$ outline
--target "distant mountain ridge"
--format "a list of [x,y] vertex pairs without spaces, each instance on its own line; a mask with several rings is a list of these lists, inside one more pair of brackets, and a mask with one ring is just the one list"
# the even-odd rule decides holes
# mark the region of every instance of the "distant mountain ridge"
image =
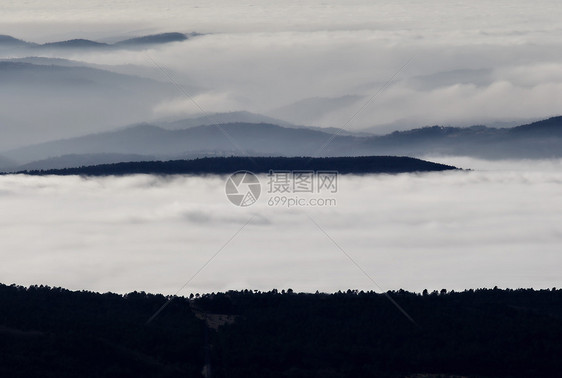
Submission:
[[31,42],[27,42],[8,35],[0,35],[0,46],[9,47],[35,47],[40,45]]
[[281,119],[274,118],[269,116],[243,111],[232,111],[234,112],[216,113],[174,121],[154,122],[154,125],[167,129],[175,130],[197,126],[212,125],[234,123],[266,123],[288,128],[305,129],[319,131],[325,133],[335,134],[349,136],[371,136],[375,134],[358,131],[350,131],[339,128],[331,127],[326,127],[306,126],[294,124]]
[[171,121],[154,122],[154,124],[165,129],[176,130],[189,128],[197,126],[210,125],[233,123],[266,123],[284,127],[296,128],[300,127],[286,121],[259,114],[257,114],[245,111],[232,111],[234,112],[215,113]]
[[[306,155],[314,152],[330,139],[331,134],[313,130],[280,127],[276,125],[263,123],[232,123],[220,125],[200,126],[177,130],[168,130],[149,124],[141,124],[116,131],[88,135],[81,137],[44,143],[7,152],[5,156],[16,161],[30,161],[71,154],[109,154],[113,153],[128,154],[137,154],[169,157],[195,153],[202,151],[212,153],[217,151],[234,155],[257,154],[288,156]],[[341,140],[352,137],[337,137]]]
[[[132,68],[113,71],[103,66],[91,66],[85,63],[61,59],[28,57],[28,58],[0,59],[0,96],[1,104],[0,120],[3,135],[0,139],[0,151],[12,149],[53,139],[69,138],[88,134],[98,130],[114,129],[118,126],[142,121],[153,116],[153,105],[177,98],[177,90],[172,83],[161,81],[161,77],[150,78]],[[201,89],[186,85],[186,89],[198,94]],[[49,154],[45,158],[60,156],[61,153]],[[29,161],[17,161],[20,165]]]
[[46,48],[81,48],[102,47],[109,47],[110,45],[106,43],[102,43],[90,40],[84,39],[72,39],[69,40],[54,42],[45,43],[39,46]]
[[118,48],[131,48],[140,47],[148,45],[163,44],[174,42],[180,42],[201,35],[195,32],[186,34],[177,32],[163,33],[141,36],[118,41],[114,43],[105,43],[87,39],[80,39],[80,38],[61,41],[56,41],[40,44],[26,41],[7,35],[0,35],[0,47],[24,48],[31,49],[89,49],[93,48],[97,49]]
[[26,85],[29,80],[31,74],[34,83],[38,81],[48,81],[60,83],[69,83],[69,84],[82,82],[87,83],[102,79],[102,77],[104,82],[111,83],[112,80],[127,79],[132,83],[133,80],[163,84],[162,82],[157,82],[151,79],[130,75],[122,74],[81,65],[71,65],[37,64],[16,60],[0,60],[0,77],[3,81],[2,84],[22,85]]
[[20,165],[27,164],[26,168],[40,167],[44,169],[61,168],[60,164],[50,167],[46,160],[64,156],[69,165],[73,154],[77,162],[88,161],[92,163],[116,163],[126,156],[134,156],[134,161],[145,160],[167,160],[209,156],[313,156],[326,157],[349,156],[406,156],[419,157],[441,155],[448,156],[469,156],[488,159],[537,159],[562,157],[562,116],[515,127],[498,129],[479,126],[464,128],[435,126],[396,132],[381,136],[340,135],[315,129],[287,127],[266,123],[233,123],[197,126],[177,130],[167,129],[150,124],[139,124],[119,130],[34,145],[1,153],[4,157]]
[[386,135],[375,137],[370,145],[385,152],[400,153],[406,153],[411,156],[436,155],[469,156],[488,159],[526,159],[555,158],[562,157],[562,116],[558,116],[528,124],[510,128],[492,128],[484,126],[460,127],[452,127],[434,126],[402,131],[397,131]]

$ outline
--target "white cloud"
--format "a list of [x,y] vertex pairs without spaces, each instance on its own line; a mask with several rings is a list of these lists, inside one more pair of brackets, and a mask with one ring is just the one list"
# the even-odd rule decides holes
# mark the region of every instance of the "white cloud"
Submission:
[[[341,177],[336,208],[270,208],[263,200],[248,209],[235,208],[224,196],[224,177],[177,177],[164,180],[149,176],[104,178],[1,176],[0,181],[0,207],[4,210],[0,222],[1,277],[3,282],[25,284],[41,283],[79,289],[124,292],[134,290],[173,293],[253,216],[253,220],[193,282],[183,294],[239,288],[269,289],[290,287],[300,290],[376,289],[316,227],[306,216],[311,215],[384,289],[458,289],[488,286],[513,287],[542,287],[559,286],[562,209],[560,161],[544,162],[539,170],[511,170],[511,163],[495,163],[492,171]],[[478,166],[482,161],[464,161]]]
[[[150,76],[170,81],[151,60],[170,71],[176,84],[199,90],[189,90],[212,112],[242,109],[257,112],[266,112],[311,97],[372,96],[396,73],[393,83],[356,117],[349,127],[355,129],[405,120],[403,127],[450,123],[463,125],[498,120],[530,119],[560,114],[558,95],[562,81],[560,36],[562,31],[558,26],[559,4],[546,0],[531,4],[525,1],[468,1],[452,2],[443,0],[398,2],[357,0],[349,2],[323,1],[259,1],[249,4],[223,0],[207,1],[138,1],[133,9],[128,1],[90,2],[86,5],[50,1],[8,2],[0,18],[7,25],[5,32],[39,41],[79,37],[107,40],[161,31],[206,32],[211,34],[188,41],[151,49],[148,57],[145,52],[69,53],[68,58],[110,65],[140,64],[154,71]],[[176,100],[154,101],[151,114],[166,117],[193,114],[179,89]],[[360,108],[361,103],[333,112],[323,111],[313,123],[322,126],[341,126]],[[440,85],[438,78],[453,70],[472,70],[473,75]],[[89,127],[94,132],[127,121],[123,114],[114,120],[103,120],[104,125]],[[70,121],[55,112],[50,115],[52,124],[71,129]],[[410,79],[425,76],[436,85],[420,89]],[[131,115],[147,110],[144,104],[138,112],[128,111],[130,122],[139,122]],[[14,115],[21,123],[27,115],[20,112]],[[411,63],[397,74],[401,66],[411,58]],[[2,116],[10,119],[8,106]],[[14,126],[8,129],[14,133],[21,128]],[[99,114],[107,114],[103,109],[94,109]]]
[[228,93],[215,93],[209,92],[197,95],[186,92],[182,96],[170,101],[163,102],[159,104],[154,108],[155,117],[173,117],[178,118],[191,116],[208,114],[210,109],[213,112],[230,112],[238,110],[244,110],[243,104],[234,97]]

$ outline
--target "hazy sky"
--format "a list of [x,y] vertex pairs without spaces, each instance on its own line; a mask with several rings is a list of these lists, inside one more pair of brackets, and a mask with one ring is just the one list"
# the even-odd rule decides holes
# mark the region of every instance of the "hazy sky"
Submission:
[[[144,34],[168,31],[209,33],[203,37],[146,51],[128,52],[61,54],[66,58],[111,66],[132,64],[149,68],[152,76],[170,84],[170,78],[154,65],[170,70],[174,83],[196,89],[188,91],[199,107],[179,90],[146,103],[145,99],[139,99],[137,111],[130,106],[137,98],[128,93],[119,99],[110,98],[115,110],[101,100],[93,101],[69,91],[63,112],[37,109],[36,114],[49,122],[40,130],[32,129],[39,116],[32,117],[27,106],[38,102],[36,97],[20,97],[25,109],[16,109],[11,102],[4,102],[3,124],[10,124],[10,136],[30,128],[29,137],[56,138],[65,133],[72,134],[103,130],[125,123],[169,117],[178,118],[200,113],[200,108],[207,112],[244,110],[281,116],[298,123],[302,99],[317,99],[317,114],[301,117],[300,121],[321,126],[345,126],[350,129],[377,126],[374,131],[383,132],[431,124],[461,125],[541,118],[560,114],[562,83],[562,27],[559,21],[562,14],[562,3],[555,1],[389,1],[358,0],[352,1],[262,1],[244,2],[227,0],[209,1],[46,1],[3,1],[0,16],[1,33],[39,42],[73,38],[89,38],[108,42]],[[82,122],[84,129],[76,129],[71,121],[91,106],[100,118],[97,122]],[[349,100],[323,102],[323,98],[337,98],[351,95],[359,99],[350,105]],[[372,102],[347,125],[352,116],[373,96]],[[125,110],[114,115],[122,102]],[[18,57],[13,53],[5,53],[4,57]],[[62,56],[45,52],[46,56]]]
[[[252,220],[181,294],[232,289],[282,289],[334,291],[353,288],[378,290],[308,218],[312,218],[385,289],[458,289],[484,287],[549,287],[561,285],[562,206],[560,161],[543,162],[533,170],[516,171],[498,164],[490,171],[340,177],[336,207],[286,209],[269,207],[264,198],[249,208],[238,208],[228,203],[224,193],[225,178],[178,177],[162,179],[146,176],[106,178],[0,176],[0,249],[3,253],[0,274],[2,283],[46,284],[70,288],[125,292],[135,290],[174,293],[251,218]],[[480,162],[464,161],[474,167]]]

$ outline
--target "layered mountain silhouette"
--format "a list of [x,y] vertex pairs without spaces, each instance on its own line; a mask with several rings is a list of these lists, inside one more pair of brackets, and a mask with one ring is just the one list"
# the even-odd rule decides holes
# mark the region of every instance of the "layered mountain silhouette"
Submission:
[[70,40],[54,42],[51,42],[40,45],[43,48],[92,48],[109,47],[110,45],[106,43],[102,43],[90,40],[84,39],[72,39]]
[[[22,86],[20,87],[32,86],[39,87],[39,84],[56,86],[55,88],[61,85],[74,86],[84,86],[88,84],[95,84],[100,87],[105,86],[112,89],[109,85],[114,83],[114,87],[121,85],[125,85],[130,86],[140,82],[144,83],[157,84],[153,80],[131,75],[120,74],[105,70],[90,67],[85,65],[73,64],[68,60],[44,58],[29,58],[27,59],[0,60],[0,77],[3,85]],[[51,90],[53,87],[47,87],[46,91]]]
[[467,156],[488,159],[533,159],[562,157],[562,117],[558,116],[524,125],[511,128],[492,128],[484,126],[474,126],[465,128],[433,126],[398,132],[374,138],[365,143],[384,152],[399,153],[407,153],[412,156],[435,155]]
[[[82,137],[44,143],[7,152],[5,157],[23,163],[72,154],[135,154],[156,157],[164,159],[192,157],[196,155],[203,156],[257,155],[274,156],[293,156],[312,155],[331,139],[333,134],[313,130],[282,127],[276,125],[263,123],[232,123],[220,125],[198,126],[180,130],[169,130],[148,124],[142,124],[116,131],[89,135]],[[331,156],[343,155],[357,142],[354,137],[336,137],[335,143],[330,144],[322,155]]]
[[26,47],[28,48],[40,46],[38,44],[18,39],[8,35],[0,35],[0,47],[13,48],[22,48]]
[[166,129],[177,130],[189,128],[197,126],[211,125],[233,123],[266,123],[284,127],[298,128],[298,126],[283,120],[259,114],[243,111],[232,111],[234,112],[215,113],[172,121],[160,122],[156,125]]
[[40,44],[26,41],[7,35],[0,35],[0,47],[8,48],[41,49],[104,49],[113,48],[126,49],[143,47],[151,45],[162,44],[184,41],[188,39],[202,34],[196,33],[190,33],[186,34],[177,32],[154,34],[121,40],[114,43],[106,43],[85,39],[73,39],[61,41],[56,41]]
[[274,118],[269,116],[243,111],[232,111],[234,112],[216,113],[174,121],[162,122],[158,122],[157,126],[167,129],[177,130],[196,126],[213,125],[219,125],[231,123],[261,123],[272,124],[283,127],[292,128],[314,130],[326,133],[351,136],[372,136],[372,133],[360,131],[353,131],[332,127],[327,127],[305,126],[285,121],[284,119]]
[[[118,126],[142,121],[153,116],[153,108],[156,104],[177,98],[178,94],[173,84],[134,74],[134,67],[120,70],[129,74],[115,72],[100,66],[90,66],[80,62],[62,59],[32,57],[0,60],[0,101],[1,105],[0,120],[3,133],[0,139],[0,151],[49,140],[79,136],[98,131],[114,129]],[[187,86],[183,86],[193,93],[197,93],[197,89]],[[61,154],[44,156],[53,158]]]
[[489,159],[557,158],[562,156],[562,117],[555,117],[545,120],[512,128],[499,129],[479,126],[465,128],[433,126],[393,133],[381,136],[361,136],[343,135],[306,128],[284,127],[267,123],[230,123],[215,125],[195,126],[177,130],[167,129],[150,124],[140,124],[114,131],[49,142],[3,152],[3,156],[16,164],[11,168],[40,169],[58,168],[129,161],[182,159],[209,156],[316,156],[322,157],[383,155],[420,157],[440,155],[457,156],[468,156]]

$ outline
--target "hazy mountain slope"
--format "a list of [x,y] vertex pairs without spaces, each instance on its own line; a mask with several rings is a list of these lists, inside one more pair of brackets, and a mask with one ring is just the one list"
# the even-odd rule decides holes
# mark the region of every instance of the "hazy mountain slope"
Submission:
[[322,131],[304,128],[284,127],[266,123],[232,123],[220,125],[197,126],[178,130],[170,130],[148,124],[142,124],[115,131],[44,143],[4,152],[4,156],[20,164],[34,163],[26,167],[63,168],[63,163],[70,167],[84,165],[84,162],[99,163],[125,161],[120,158],[133,160],[164,160],[211,156],[249,155],[270,156],[360,156],[378,155],[421,157],[431,155],[469,156],[489,159],[522,158],[543,158],[562,157],[562,117],[555,117],[550,119],[510,129],[497,129],[480,126],[462,128],[434,126],[393,133],[383,136],[369,136],[361,137],[330,134]]
[[216,113],[173,121],[157,122],[156,125],[163,128],[173,130],[184,129],[199,126],[232,123],[267,123],[285,127],[296,127],[296,126],[288,122],[263,115],[244,111],[234,111],[236,112]]
[[[38,65],[73,67],[84,67],[131,76],[140,77],[144,79],[150,79],[159,82],[170,82],[167,78],[157,67],[151,66],[145,66],[138,64],[120,64],[116,65],[104,64],[97,64],[75,60],[67,59],[36,56],[29,56],[27,57],[4,59],[0,59],[0,62],[22,63],[26,63]],[[185,83],[181,86],[191,93],[197,93],[202,89],[199,87]],[[176,95],[178,95],[177,88],[176,90]]]
[[0,62],[17,63],[25,63],[39,65],[48,65],[72,67],[83,67],[98,68],[95,65],[73,60],[68,59],[47,57],[33,56],[27,56],[29,57],[14,58],[4,59],[0,59]]
[[9,159],[3,156],[0,156],[0,171],[8,171],[17,166],[16,163]]
[[291,128],[308,129],[333,134],[352,136],[372,136],[373,134],[365,132],[355,132],[337,128],[329,127],[324,128],[322,127],[296,125],[286,121],[260,114],[253,113],[245,111],[234,111],[236,112],[219,113],[215,113],[203,116],[183,119],[182,120],[161,122],[154,122],[154,124],[162,128],[175,130],[188,128],[196,126],[211,125],[231,123],[266,123]]
[[13,37],[8,35],[0,35],[0,47],[7,48],[30,48],[38,46],[38,45],[33,43],[24,41]]
[[[75,138],[50,142],[13,150],[6,153],[7,157],[23,163],[59,156],[73,154],[135,154],[170,157],[205,152],[210,154],[225,152],[236,155],[250,154],[291,156],[314,154],[332,135],[323,132],[305,129],[285,128],[270,124],[231,123],[222,125],[199,126],[181,130],[166,130],[152,125],[144,124],[116,131],[96,134]],[[326,155],[342,154],[355,142],[353,137],[342,136],[335,139],[324,152]]]
[[508,130],[510,136],[517,137],[555,137],[562,138],[562,116],[558,116],[524,125],[519,126]]
[[95,48],[106,48],[111,45],[94,41],[85,39],[72,39],[70,40],[54,42],[51,42],[40,45],[43,48],[70,48],[74,49]]
[[37,64],[14,61],[0,60],[0,79],[3,85],[24,86],[33,86],[37,87],[41,84],[63,85],[70,86],[84,86],[88,84],[105,85],[112,85],[116,91],[120,85],[127,85],[130,89],[132,85],[139,87],[134,89],[140,89],[140,85],[145,84],[159,85],[166,88],[167,84],[156,82],[152,80],[130,75],[119,74],[108,71],[81,65],[72,65],[68,63],[62,65],[54,64]]
[[374,136],[374,134],[369,132],[348,130],[340,128],[334,127],[328,127],[306,126],[295,126],[293,127],[320,131],[341,136],[354,136],[363,137]]
[[76,50],[93,49],[124,49],[137,48],[151,45],[185,41],[187,39],[201,35],[198,33],[191,33],[187,34],[174,32],[164,33],[140,36],[123,40],[113,43],[105,43],[87,39],[78,38],[61,41],[56,41],[40,44],[24,41],[8,35],[0,35],[0,47],[6,48],[42,51],[47,50],[67,50],[72,49]]
[[409,156],[422,156],[439,154],[457,156],[469,156],[481,158],[494,159],[516,158],[520,159],[529,158],[545,158],[562,157],[562,117],[554,117],[545,120],[513,128],[503,128],[499,129],[482,126],[476,126],[465,128],[436,126],[391,133],[391,134],[361,140],[363,147],[368,149],[372,148],[383,154],[405,154]]
[[[383,135],[397,131],[407,131],[407,130],[423,128],[429,126],[425,123],[415,118],[406,118],[404,119],[399,119],[392,122],[377,125],[360,129],[364,132],[376,135]],[[484,122],[474,123],[461,122],[454,125],[445,125],[449,127],[466,128],[476,126],[485,126],[489,128],[512,128],[520,125],[535,122],[544,118],[539,117],[537,118],[522,118],[501,120],[495,119]]]
[[10,60],[0,62],[0,112],[4,121],[2,125],[3,134],[0,140],[0,150],[8,149],[54,139],[83,135],[109,129],[112,125],[129,124],[146,120],[154,116],[152,110],[155,104],[177,97],[177,89],[171,84],[132,75],[121,74],[101,69],[78,65],[70,61],[64,61],[61,65],[51,64],[43,59],[41,64],[35,64]]

